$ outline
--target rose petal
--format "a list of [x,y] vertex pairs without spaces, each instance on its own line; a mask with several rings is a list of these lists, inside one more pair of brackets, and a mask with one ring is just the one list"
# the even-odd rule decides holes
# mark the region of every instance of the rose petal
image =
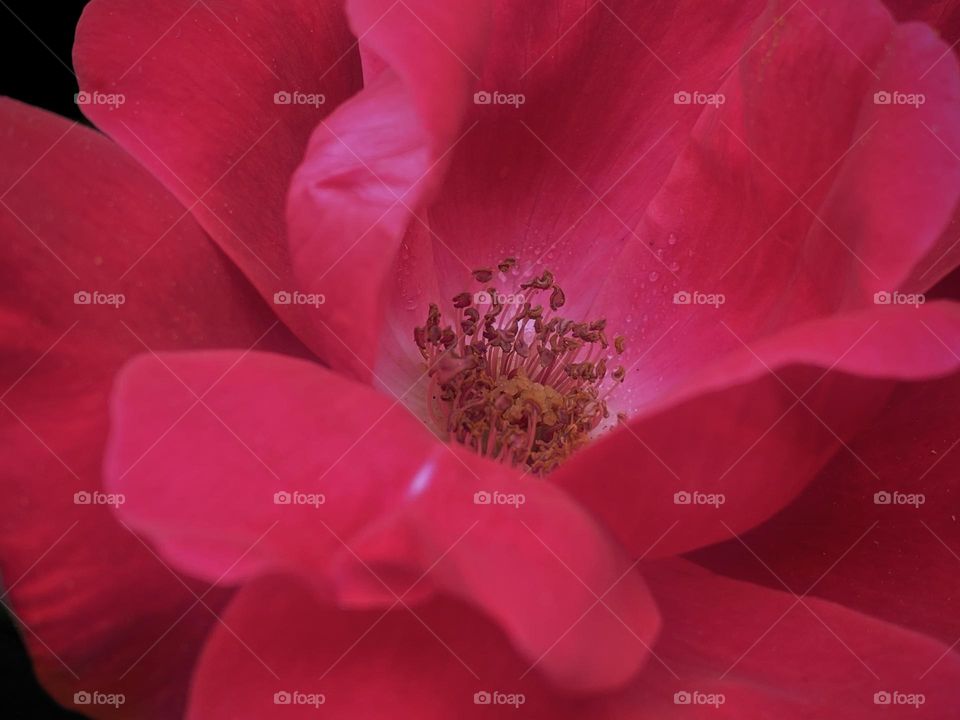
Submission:
[[[868,614],[923,632],[952,646],[960,635],[960,620],[954,610],[960,587],[960,533],[955,516],[959,458],[956,406],[960,395],[960,374],[940,380],[900,385],[879,417],[851,443],[852,453],[840,453],[794,503],[763,525],[744,536],[743,543],[734,540],[698,553],[697,560],[721,573],[780,588],[781,581],[800,593],[813,585],[813,594]],[[837,570],[820,579],[826,567],[836,561]]]
[[[139,718],[169,718],[180,714],[197,645],[213,621],[210,611],[194,600],[207,586],[183,581],[170,571],[102,505],[75,504],[75,492],[101,492],[100,462],[107,431],[107,395],[116,369],[133,354],[155,349],[260,345],[281,351],[306,352],[277,322],[266,305],[190,217],[179,221],[183,207],[130,157],[100,134],[7,99],[0,101],[0,193],[0,232],[4,240],[1,324],[3,328],[2,433],[5,500],[0,511],[0,568],[4,583],[4,601],[20,624],[39,678],[60,702],[72,707],[74,691],[125,692],[122,713]],[[77,292],[100,293],[98,301],[120,293],[122,305],[74,304]],[[204,602],[216,610],[225,598],[217,589]],[[117,718],[113,707],[85,709]],[[166,232],[166,243],[155,243]]]
[[[750,22],[759,12],[761,3],[725,2],[711,6],[709,23],[695,21],[702,9],[697,3],[646,6],[617,1],[585,8],[581,2],[530,2],[495,8],[487,47],[488,3],[461,3],[453,21],[446,3],[426,1],[392,8],[388,2],[351,2],[353,26],[366,50],[387,62],[391,69],[368,75],[368,86],[318,129],[291,193],[290,215],[300,274],[319,291],[343,299],[340,306],[327,305],[324,318],[344,341],[336,367],[348,367],[399,392],[417,376],[417,358],[409,338],[431,302],[443,302],[468,287],[469,271],[516,255],[524,277],[507,275],[505,292],[514,292],[520,280],[546,263],[566,285],[571,311],[584,312],[600,285],[605,271],[637,217],[662,182],[697,117],[697,109],[674,103],[674,94],[685,86],[711,91],[742,50]],[[469,104],[469,92],[512,94],[516,106],[484,104],[482,95]],[[345,290],[359,285],[373,290],[358,296]],[[579,91],[572,102],[569,85],[575,75]],[[537,28],[518,39],[516,27]],[[579,261],[589,252],[590,264]]]
[[[88,4],[77,29],[74,58],[82,92],[123,95],[123,104],[93,103],[81,105],[84,114],[154,173],[243,271],[265,299],[272,302],[275,293],[301,291],[293,275],[284,224],[284,205],[290,177],[303,155],[311,131],[334,107],[360,87],[360,63],[339,2],[303,0],[281,5],[260,0],[238,4],[223,0],[159,2],[155,1],[97,0]],[[310,314],[315,312],[308,304],[283,303],[281,295],[274,309],[313,350],[323,353],[326,339]]]
[[[960,161],[942,145],[960,147],[960,74],[954,61],[932,64],[948,47],[921,25],[897,26],[877,0],[847,3],[773,3],[757,23],[748,53],[722,86],[725,102],[702,113],[691,142],[641,221],[639,234],[645,242],[631,242],[615,265],[594,311],[608,319],[608,331],[626,334],[629,342],[623,363],[634,364],[632,401],[617,409],[630,413],[684,383],[705,361],[741,346],[729,329],[749,343],[799,322],[874,303],[874,293],[898,290],[918,267],[925,271],[943,251],[936,243],[952,216],[960,191]],[[877,93],[922,94],[923,104],[875,104]],[[941,275],[928,273],[925,288]],[[651,259],[650,244],[661,257]]]
[[[262,578],[241,590],[205,650],[192,695],[190,718],[225,718],[252,713],[259,717],[313,717],[318,709],[333,718],[380,718],[388,707],[391,716],[425,718],[516,716],[537,718],[592,717],[616,720],[631,718],[745,717],[794,719],[837,715],[856,718],[875,717],[880,709],[890,716],[949,718],[958,698],[956,684],[960,663],[955,655],[946,656],[941,666],[919,681],[915,670],[945,648],[925,638],[814,598],[799,606],[791,595],[721,578],[685,562],[667,561],[650,569],[670,621],[671,632],[656,645],[661,663],[653,663],[634,685],[620,693],[579,700],[565,696],[564,689],[545,686],[511,650],[498,630],[462,607],[438,600],[412,609],[399,607],[385,613],[336,610],[320,603],[304,587],[276,578]],[[922,714],[909,705],[878,708],[874,701],[875,692],[923,693]],[[499,693],[500,704],[476,704],[477,693]],[[703,703],[711,693],[720,693],[719,707]],[[520,707],[508,705],[511,694]]]
[[[670,560],[646,569],[665,615],[665,632],[655,649],[662,663],[652,663],[636,688],[610,700],[611,717],[636,717],[639,712],[658,718],[710,717],[731,718],[783,718],[787,720],[818,717],[873,718],[880,716],[952,719],[959,701],[960,658],[941,644],[920,635],[815,598],[796,599],[793,595],[719,577],[684,561]],[[942,661],[928,673],[922,674],[937,657]]]
[[[507,278],[507,291],[515,291],[520,280],[548,266],[568,292],[566,310],[575,314],[588,309],[605,277],[605,273],[664,180],[695,125],[700,109],[676,102],[674,94],[688,90],[715,92],[725,71],[738,59],[761,2],[713,2],[708,19],[699,3],[645,4],[615,1],[586,7],[583,3],[542,0],[502,7],[496,12],[493,38],[478,85],[480,91],[508,96],[485,104],[475,99],[465,122],[472,128],[456,151],[441,194],[428,211],[443,301],[460,291],[469,269],[491,265],[508,256],[518,257],[520,274]],[[515,27],[537,28],[518,41]],[[523,95],[511,106],[509,94]]]
[[413,590],[412,602],[434,588],[455,595],[483,610],[504,628],[521,654],[570,690],[587,691],[621,685],[641,667],[658,628],[656,611],[642,582],[604,532],[556,487],[484,459],[460,447],[443,447],[401,403],[310,363],[270,354],[221,352],[141,357],[126,367],[118,382],[113,402],[113,428],[107,466],[108,486],[127,497],[120,516],[155,544],[162,555],[182,570],[214,582],[234,584],[273,570],[294,573],[313,583],[317,592],[353,606],[389,605]]
[[805,324],[755,344],[741,344],[741,350],[715,362],[681,390],[578,453],[550,477],[593,511],[633,552],[643,552],[676,522],[678,526],[655,548],[654,555],[675,554],[727,538],[765,520],[792,500],[836,451],[848,452],[841,444],[853,437],[882,405],[894,378],[919,379],[953,372],[960,364],[960,305],[940,301],[917,308],[889,306]]
[[901,22],[916,20],[926,22],[933,26],[952,47],[960,37],[960,3],[956,0],[884,0],[886,4]]
[[581,717],[582,705],[558,696],[533,673],[524,674],[530,666],[513,652],[501,630],[467,608],[444,600],[410,608],[399,606],[392,610],[344,611],[321,603],[304,587],[288,579],[274,577],[257,580],[244,587],[224,615],[224,623],[242,639],[242,645],[227,631],[214,634],[204,653],[194,684],[189,718],[216,720],[235,717],[288,718],[324,717],[357,719],[385,717],[428,719],[499,717],[498,713],[518,711],[511,705],[474,704],[475,692],[494,692],[523,695],[519,716],[550,718]]
[[[332,298],[318,325],[341,341],[331,341],[331,364],[370,381],[384,311],[386,282],[395,267],[400,240],[417,209],[434,192],[449,160],[447,155],[459,135],[467,97],[486,42],[490,12],[488,0],[469,0],[454,7],[431,0],[392,3],[387,0],[351,0],[347,5],[352,29],[363,41],[366,51],[380,60],[361,92],[319,126],[311,139],[307,155],[293,179],[288,204],[291,245],[298,275],[305,287]],[[358,287],[370,288],[370,292],[356,293]]]

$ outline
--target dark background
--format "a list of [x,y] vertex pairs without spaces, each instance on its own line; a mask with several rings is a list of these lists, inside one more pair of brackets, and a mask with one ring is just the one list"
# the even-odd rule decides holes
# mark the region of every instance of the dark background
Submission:
[[[78,89],[72,66],[71,55],[75,26],[87,0],[0,0],[0,95],[7,96],[79,121],[84,121],[74,101],[74,95]],[[18,629],[5,609],[0,609],[0,717],[10,720],[34,720],[78,718],[83,716],[64,710],[48,697],[36,681]],[[0,596],[5,581],[15,580],[0,577]]]
[[75,27],[87,0],[59,0],[44,2],[36,0],[0,0],[0,94],[46,109],[75,120],[86,122],[74,102],[74,95],[78,90],[77,83],[72,67],[72,49]]

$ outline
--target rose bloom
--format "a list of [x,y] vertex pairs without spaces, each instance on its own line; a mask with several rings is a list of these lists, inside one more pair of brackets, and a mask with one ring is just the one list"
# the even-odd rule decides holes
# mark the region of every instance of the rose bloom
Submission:
[[2,101],[4,284],[3,485],[0,538],[5,605],[20,627],[40,680],[61,704],[95,718],[778,718],[957,717],[960,712],[960,530],[958,526],[960,314],[955,269],[960,262],[960,72],[952,46],[960,31],[957,3],[802,0],[627,1],[255,0],[93,0],[78,26],[74,52],[81,109],[103,134],[7,99]]

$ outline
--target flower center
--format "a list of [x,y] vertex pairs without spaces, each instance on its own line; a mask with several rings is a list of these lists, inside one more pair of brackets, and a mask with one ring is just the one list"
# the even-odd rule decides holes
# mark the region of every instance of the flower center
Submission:
[[[626,377],[621,365],[608,375],[607,362],[611,357],[605,331],[606,319],[578,323],[558,315],[567,298],[550,271],[521,285],[519,294],[505,294],[490,284],[496,274],[492,268],[473,270],[473,278],[484,288],[476,293],[462,292],[451,299],[457,317],[453,325],[445,325],[438,305],[430,304],[425,325],[414,329],[414,339],[427,364],[430,380],[427,401],[430,416],[440,432],[482,455],[544,476],[587,442],[590,435],[608,416],[607,397]],[[507,258],[496,269],[505,274],[517,265],[515,258]],[[612,345],[617,356],[625,352],[625,339],[618,335]],[[536,303],[537,296],[545,297],[548,308]]]

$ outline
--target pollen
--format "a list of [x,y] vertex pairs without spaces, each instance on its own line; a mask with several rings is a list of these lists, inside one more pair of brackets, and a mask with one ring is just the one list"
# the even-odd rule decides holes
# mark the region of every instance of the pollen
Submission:
[[560,315],[567,296],[548,270],[520,285],[518,293],[505,293],[492,284],[498,272],[504,275],[516,266],[515,258],[506,258],[494,268],[475,269],[471,274],[478,287],[474,292],[463,291],[452,298],[452,316],[446,319],[437,304],[430,304],[424,325],[414,329],[414,340],[425,361],[429,379],[427,405],[432,423],[440,434],[485,456],[540,476],[550,473],[586,442],[609,415],[607,400],[611,392],[625,380],[626,371],[621,365],[608,372],[608,362],[625,352],[625,338],[618,336],[608,343],[605,318],[580,323]]

